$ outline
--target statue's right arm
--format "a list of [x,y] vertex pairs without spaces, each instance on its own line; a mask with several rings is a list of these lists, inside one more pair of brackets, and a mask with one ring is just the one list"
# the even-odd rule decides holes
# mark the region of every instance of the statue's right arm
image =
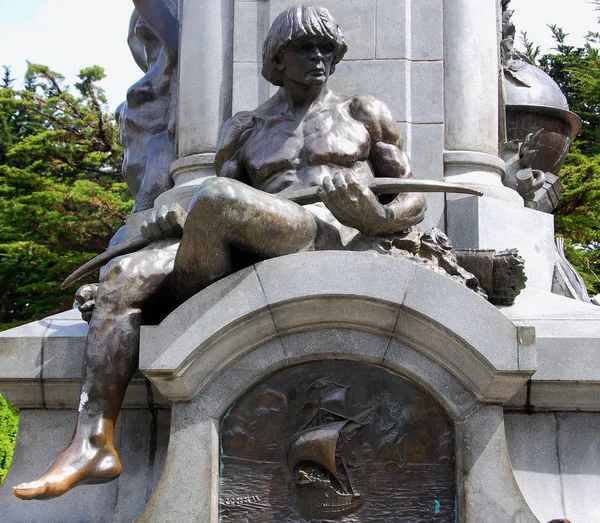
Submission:
[[179,22],[164,2],[164,0],[133,0],[135,7],[140,15],[147,24],[159,38],[171,62],[175,63],[178,58],[179,32]]
[[228,120],[224,125],[220,136],[215,155],[215,164],[217,176],[231,178],[245,183],[249,183],[247,172],[241,159],[241,154],[243,146],[254,130],[256,126],[256,118],[250,113],[238,113]]

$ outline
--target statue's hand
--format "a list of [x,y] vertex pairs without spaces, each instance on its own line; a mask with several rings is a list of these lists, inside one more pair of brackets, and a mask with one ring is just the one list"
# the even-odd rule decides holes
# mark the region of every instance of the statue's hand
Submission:
[[368,188],[359,183],[351,173],[346,174],[336,173],[333,178],[325,177],[319,193],[321,200],[339,222],[347,226],[355,228],[366,235],[375,235],[388,232],[390,218],[387,214],[386,207],[381,204],[374,193]]
[[165,238],[180,238],[183,233],[183,229],[187,216],[186,211],[177,202],[169,205],[161,205],[158,209],[154,210],[141,226],[141,233],[151,241],[155,241]]
[[74,308],[78,308],[82,316],[83,320],[89,323],[95,307],[95,299],[97,292],[98,284],[87,284],[82,286],[76,291],[75,296]]

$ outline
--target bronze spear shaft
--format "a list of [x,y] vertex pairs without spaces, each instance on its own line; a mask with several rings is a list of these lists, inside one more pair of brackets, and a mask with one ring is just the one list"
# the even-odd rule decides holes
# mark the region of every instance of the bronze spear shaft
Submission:
[[[410,192],[433,192],[458,193],[478,196],[482,196],[481,192],[475,189],[458,184],[429,180],[424,180],[389,178],[372,178],[367,181],[368,188],[376,194],[394,194]],[[75,282],[98,269],[116,257],[137,251],[149,245],[151,241],[141,233],[136,236],[100,254],[80,267],[67,277],[61,285],[61,290],[65,289]],[[318,195],[319,186],[311,187],[280,192],[273,195],[285,198],[302,206],[321,201]]]

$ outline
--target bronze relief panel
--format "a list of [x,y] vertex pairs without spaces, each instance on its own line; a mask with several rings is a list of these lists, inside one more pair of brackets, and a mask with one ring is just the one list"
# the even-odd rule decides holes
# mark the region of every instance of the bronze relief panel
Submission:
[[331,360],[294,366],[278,372],[267,378],[238,400],[221,422],[220,489],[220,520],[224,522],[297,522],[320,521],[365,522],[399,521],[422,522],[454,522],[456,517],[456,499],[453,425],[449,417],[428,393],[408,380],[380,367],[348,361]]

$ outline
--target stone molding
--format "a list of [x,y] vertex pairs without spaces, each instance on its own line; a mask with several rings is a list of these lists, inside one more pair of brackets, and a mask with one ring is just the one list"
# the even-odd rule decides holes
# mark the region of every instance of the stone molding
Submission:
[[511,409],[520,409],[529,412],[536,411],[563,410],[594,412],[600,412],[600,369],[597,364],[600,352],[600,308],[594,305],[548,292],[525,291],[517,300],[514,306],[500,309],[514,324],[534,326],[536,331],[537,371],[525,387],[504,406]]
[[[508,203],[512,206],[524,207],[523,198],[514,190],[503,185],[502,180],[505,175],[505,162],[497,156],[483,152],[463,150],[445,150],[443,154],[444,168],[444,180],[454,183],[463,183],[471,187],[476,188],[483,192],[484,196],[499,200],[504,204]],[[458,199],[455,195],[447,195],[447,201]]]
[[173,162],[170,167],[170,172],[176,186],[179,186],[188,181],[188,175],[202,169],[207,169],[214,168],[215,157],[214,153],[200,153],[179,158]]
[[444,163],[448,165],[455,164],[467,164],[496,171],[500,176],[504,175],[505,167],[505,162],[500,157],[482,152],[470,151],[444,151]]
[[219,518],[219,423],[236,399],[268,375],[292,364],[325,359],[347,359],[377,364],[404,375],[430,392],[448,412],[456,425],[459,522],[537,522],[523,498],[512,473],[505,441],[502,403],[508,400],[535,370],[534,330],[516,326],[492,305],[450,279],[409,262],[372,253],[329,252],[296,254],[266,261],[225,278],[193,297],[158,326],[142,328],[140,368],[173,403],[170,443],[161,480],[138,522],[198,521],[216,523]]
[[[157,197],[154,203],[155,208],[177,202],[183,207],[187,209],[191,200],[197,189],[207,178],[216,176],[214,164],[215,157],[214,153],[199,153],[179,158],[170,164],[170,174],[174,183],[174,186]],[[139,232],[139,225],[136,231]]]
[[[83,321],[78,310],[74,309],[5,331],[0,333],[0,393],[18,409],[77,409],[79,402],[82,373],[82,363],[88,329],[87,323]],[[147,408],[151,405],[164,407],[170,405],[157,391],[152,389],[142,375],[138,373],[129,384],[124,403],[123,408]]]
[[[424,354],[466,387],[480,402],[504,403],[518,391],[535,370],[534,336],[526,335],[526,327],[517,327],[488,302],[446,277],[408,262],[374,254],[330,251],[292,255],[266,261],[227,277],[190,299],[157,326],[143,326],[141,336],[140,369],[155,383],[159,390],[173,401],[190,401],[216,376],[252,350],[278,346],[282,361],[281,367],[302,361],[304,355],[291,354],[288,341],[298,333],[336,329],[368,333],[386,340],[386,350],[371,353],[369,347],[335,355],[385,364],[393,353],[392,347],[398,343]],[[425,377],[415,374],[411,379],[427,381]],[[464,321],[466,314],[471,316],[471,321]]]

